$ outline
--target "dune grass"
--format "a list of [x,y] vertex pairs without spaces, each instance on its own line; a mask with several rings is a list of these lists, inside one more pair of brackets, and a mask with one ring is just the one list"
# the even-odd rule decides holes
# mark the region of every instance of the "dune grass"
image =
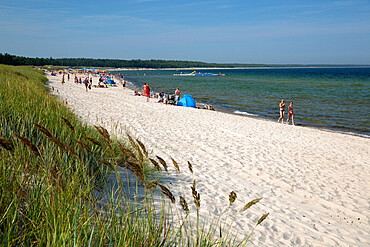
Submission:
[[[16,67],[0,65],[0,216],[0,246],[7,246],[73,246],[216,246],[245,245],[248,240],[238,244],[228,231],[222,236],[220,222],[215,221],[207,225],[199,223],[200,194],[196,191],[195,180],[192,189],[192,193],[197,212],[197,220],[194,225],[188,218],[189,208],[184,198],[179,200],[185,216],[175,225],[173,214],[183,214],[176,211],[176,207],[171,207],[177,201],[168,188],[160,182],[159,175],[163,169],[167,171],[168,165],[161,157],[151,158],[144,144],[127,134],[127,140],[119,141],[109,135],[108,131],[100,126],[86,126],[68,109],[67,105],[54,97],[44,85],[47,81],[42,72],[26,67]],[[139,197],[128,194],[126,180],[120,177],[119,169],[127,169],[127,174],[135,174],[137,179],[133,187],[140,188],[146,192]],[[160,207],[155,207],[152,193],[157,186],[168,200],[163,200]],[[114,189],[107,187],[107,177],[112,174],[116,174],[118,186]],[[171,158],[174,166],[180,172],[177,162]],[[104,198],[98,191],[109,191]],[[263,215],[256,226],[268,216]],[[189,171],[193,171],[189,162]],[[236,199],[236,194],[230,197]]]
[[[94,191],[101,186],[107,173],[114,171],[118,165],[123,165],[129,156],[121,152],[119,144],[111,139],[105,129],[98,126],[95,128],[83,125],[65,105],[54,98],[43,84],[47,81],[43,74],[30,68],[5,66],[0,65],[0,130],[1,154],[0,183],[1,187],[0,212],[1,245],[47,245],[51,246],[72,245],[86,246],[90,244],[95,245],[117,244],[123,240],[127,243],[145,242],[138,237],[148,227],[161,231],[162,226],[156,222],[148,223],[142,215],[146,208],[137,210],[127,209],[120,218],[115,217],[108,211],[99,209],[99,199],[94,196]],[[162,234],[157,241],[163,238]],[[111,210],[116,208],[111,205]],[[115,242],[118,237],[119,241]]]

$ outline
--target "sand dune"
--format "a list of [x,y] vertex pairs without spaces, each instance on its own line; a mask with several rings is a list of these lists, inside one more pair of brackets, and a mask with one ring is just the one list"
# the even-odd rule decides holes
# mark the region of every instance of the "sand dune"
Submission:
[[[275,122],[217,112],[159,104],[153,99],[148,103],[144,97],[133,96],[129,89],[120,87],[104,89],[93,89],[86,93],[83,85],[73,83],[72,79],[62,86],[59,77],[49,77],[51,86],[55,89],[53,93],[66,100],[72,109],[85,121],[92,124],[102,124],[113,133],[120,128],[127,128],[144,142],[154,155],[160,155],[170,162],[170,157],[174,157],[180,165],[181,173],[177,174],[172,166],[169,175],[173,178],[171,190],[177,197],[185,191],[186,199],[190,201],[190,188],[193,178],[187,167],[187,161],[192,162],[198,190],[201,195],[201,212],[212,217],[224,211],[228,204],[228,195],[232,190],[236,192],[238,197],[230,212],[231,218],[236,217],[233,229],[238,232],[240,240],[247,235],[262,214],[270,211],[270,216],[255,230],[249,246],[369,246],[370,240],[369,182],[370,178],[370,139],[304,127],[279,124]],[[245,212],[240,213],[240,209],[249,201],[263,196],[261,201]],[[295,121],[299,122],[298,114]],[[94,78],[95,85],[98,78]]]

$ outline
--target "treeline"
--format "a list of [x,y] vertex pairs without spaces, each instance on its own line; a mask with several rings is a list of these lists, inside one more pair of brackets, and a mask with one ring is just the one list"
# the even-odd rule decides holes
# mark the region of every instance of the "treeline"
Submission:
[[193,61],[162,60],[143,60],[137,59],[131,60],[109,59],[76,58],[40,58],[36,57],[36,58],[27,57],[11,55],[6,53],[4,54],[0,53],[0,64],[15,65],[45,66],[46,65],[60,66],[77,67],[85,66],[92,67],[102,67],[125,68],[171,68],[212,67],[233,67],[242,66],[239,64],[225,64],[209,63]]

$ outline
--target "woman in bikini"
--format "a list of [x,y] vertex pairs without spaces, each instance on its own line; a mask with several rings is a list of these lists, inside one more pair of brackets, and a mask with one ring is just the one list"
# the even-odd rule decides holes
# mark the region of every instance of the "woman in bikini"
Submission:
[[285,106],[284,100],[283,98],[279,104],[280,110],[280,118],[278,119],[278,123],[281,119],[283,124],[284,120],[284,113],[286,105]]
[[286,124],[290,123],[289,122],[290,116],[292,119],[292,125],[294,125],[294,121],[293,108],[293,102],[290,102],[290,104],[288,108],[288,118]]

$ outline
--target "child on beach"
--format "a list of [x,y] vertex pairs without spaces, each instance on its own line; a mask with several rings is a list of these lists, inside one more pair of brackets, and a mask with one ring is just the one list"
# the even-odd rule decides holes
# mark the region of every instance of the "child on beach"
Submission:
[[288,124],[291,116],[292,119],[292,125],[294,125],[294,121],[293,108],[293,102],[290,102],[290,104],[288,108],[288,118],[286,124]]
[[282,123],[284,123],[284,113],[286,105],[285,106],[284,100],[283,98],[279,104],[280,112],[280,119],[279,117],[278,122],[282,119]]

